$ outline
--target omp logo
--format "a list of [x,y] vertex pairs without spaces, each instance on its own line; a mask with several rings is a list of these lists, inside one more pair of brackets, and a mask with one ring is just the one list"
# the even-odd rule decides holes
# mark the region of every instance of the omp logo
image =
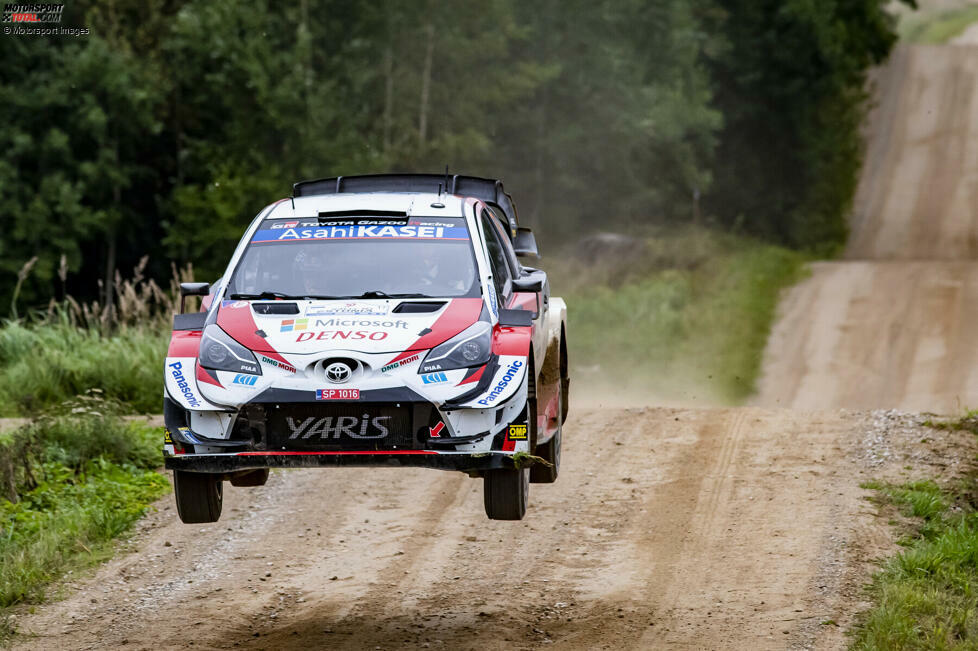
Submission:
[[435,384],[447,382],[447,375],[443,372],[438,372],[436,373],[432,373],[420,376],[424,384]]
[[280,326],[280,332],[291,332],[294,330],[306,330],[308,326],[308,319],[289,319],[287,320],[283,320]]
[[199,407],[200,403],[194,394],[193,389],[191,388],[182,371],[182,363],[178,361],[170,364],[171,374],[181,392],[191,407]]
[[286,419],[291,432],[290,439],[307,439],[315,437],[322,439],[338,439],[343,435],[356,439],[379,439],[387,437],[390,431],[383,421],[391,420],[390,416],[383,416],[371,418],[369,414],[365,414],[360,418],[355,416],[323,417],[318,419],[314,416],[297,423],[291,416]]
[[249,386],[253,386],[257,383],[258,376],[252,375],[241,374],[237,374],[234,378],[232,382],[234,384],[239,384]]
[[508,439],[513,441],[518,440],[527,440],[527,424],[514,424],[509,426],[508,431]]
[[505,373],[500,380],[492,390],[485,398],[478,400],[478,403],[482,405],[488,405],[496,400],[500,394],[502,394],[505,389],[523,366],[523,362],[516,360],[508,367]]

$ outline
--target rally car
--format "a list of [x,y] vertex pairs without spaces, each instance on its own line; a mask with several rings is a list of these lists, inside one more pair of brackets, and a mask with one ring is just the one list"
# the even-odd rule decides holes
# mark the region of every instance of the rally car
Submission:
[[521,257],[538,255],[532,232],[519,226],[515,206],[499,181],[459,175],[372,175],[297,182],[290,197],[263,208],[246,231],[218,282],[181,284],[182,296],[202,295],[200,311],[176,314],[164,369],[165,466],[172,470],[178,514],[187,523],[215,522],[221,514],[224,480],[235,486],[263,486],[271,468],[351,466],[410,466],[454,470],[483,478],[485,511],[490,519],[519,520],[525,515],[530,482],[554,482],[559,473],[562,425],[567,416],[569,383],[565,301],[551,296],[546,273],[520,264]]

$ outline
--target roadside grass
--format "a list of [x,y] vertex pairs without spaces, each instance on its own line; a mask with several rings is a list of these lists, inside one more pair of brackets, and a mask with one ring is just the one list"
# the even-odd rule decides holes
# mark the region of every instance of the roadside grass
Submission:
[[901,40],[912,43],[925,44],[944,44],[963,33],[968,26],[978,21],[978,5],[967,5],[935,13],[907,13],[901,22],[898,29]]
[[689,227],[635,238],[618,253],[606,252],[588,266],[573,250],[543,264],[552,275],[552,292],[565,297],[568,304],[568,337],[573,377],[579,382],[630,400],[653,395],[668,400],[708,399],[724,403],[737,403],[752,394],[781,290],[803,278],[806,258],[803,254],[748,238],[704,228]]
[[128,529],[154,500],[170,490],[167,478],[154,470],[160,466],[159,444],[162,435],[159,429],[124,420],[120,403],[91,394],[67,402],[15,430],[0,435],[0,641],[14,629],[8,622],[12,605],[41,603],[48,585],[65,574],[97,563],[110,555],[112,539]]
[[28,416],[40,409],[60,403],[67,397],[80,394],[92,388],[102,389],[105,396],[123,402],[129,411],[139,413],[157,413],[161,408],[163,386],[161,374],[169,335],[164,328],[144,327],[125,327],[112,334],[105,335],[94,329],[73,326],[69,323],[43,323],[27,324],[11,321],[0,327],[0,416]]
[[[897,542],[905,548],[901,553],[885,562],[869,588],[874,607],[861,617],[854,630],[852,648],[857,650],[924,649],[978,649],[978,499],[978,479],[973,472],[969,479],[943,489],[931,480],[900,485],[871,482],[864,484],[864,488],[876,490],[879,502],[899,509],[905,519],[897,523],[903,534]],[[976,412],[969,412],[965,417],[951,422],[930,424],[945,429],[975,431]]]
[[[163,384],[161,373],[169,336],[172,315],[179,311],[179,283],[194,280],[192,265],[179,269],[174,266],[167,291],[143,275],[149,259],[145,255],[126,280],[117,272],[113,286],[113,301],[108,304],[79,302],[66,294],[60,302],[53,299],[45,309],[31,309],[26,316],[0,322],[0,417],[30,416],[69,397],[97,388],[108,398],[122,404],[129,413],[156,413],[160,412]],[[67,263],[63,256],[59,276],[63,284],[67,277]],[[25,265],[18,276],[27,277],[33,265],[33,259]],[[16,302],[11,313],[17,315]],[[191,299],[191,310],[197,302]]]

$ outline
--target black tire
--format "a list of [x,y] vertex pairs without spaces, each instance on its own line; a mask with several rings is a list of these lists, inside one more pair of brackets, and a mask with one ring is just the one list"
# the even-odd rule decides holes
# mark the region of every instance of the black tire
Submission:
[[529,482],[529,468],[521,469],[500,469],[487,471],[484,478],[484,500],[486,515],[493,520],[521,520],[525,514],[528,500]]
[[231,476],[230,481],[231,485],[237,487],[251,487],[264,486],[269,478],[269,468],[264,468],[246,472]]
[[173,479],[177,510],[180,518],[185,523],[192,524],[217,522],[221,514],[223,498],[223,482],[220,475],[174,470]]

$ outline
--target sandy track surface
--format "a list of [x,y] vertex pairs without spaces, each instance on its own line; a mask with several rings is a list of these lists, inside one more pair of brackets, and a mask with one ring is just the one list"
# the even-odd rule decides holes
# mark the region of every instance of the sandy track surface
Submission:
[[780,315],[768,343],[756,405],[803,408],[891,408],[955,413],[964,406],[978,406],[978,349],[973,332],[978,314],[978,163],[978,47],[914,46],[899,48],[877,79],[877,107],[869,124],[867,156],[855,204],[850,243],[843,262],[813,264],[811,277],[793,288],[780,303]]
[[781,315],[768,343],[768,351],[778,350],[777,357],[769,357],[759,387],[761,403],[810,410],[838,406],[861,409],[891,406],[913,411],[958,412],[965,406],[978,406],[978,337],[974,328],[978,320],[978,264],[963,262],[888,262],[824,262],[813,265],[811,277],[790,291],[779,306]]
[[70,597],[19,619],[20,649],[307,648],[536,648],[545,643],[561,649],[732,648],[838,647],[844,642],[839,627],[821,622],[848,622],[868,566],[852,559],[853,549],[870,558],[879,552],[873,510],[857,483],[887,458],[902,468],[907,462],[885,438],[900,430],[895,416],[874,425],[866,414],[824,414],[746,408],[690,410],[664,409],[594,410],[580,412],[567,423],[565,464],[558,484],[531,487],[531,510],[523,523],[489,522],[482,512],[481,482],[451,472],[392,470],[297,471],[274,474],[269,486],[258,489],[227,489],[226,515],[216,525],[180,525],[169,497],[143,522],[124,553],[72,588]]

